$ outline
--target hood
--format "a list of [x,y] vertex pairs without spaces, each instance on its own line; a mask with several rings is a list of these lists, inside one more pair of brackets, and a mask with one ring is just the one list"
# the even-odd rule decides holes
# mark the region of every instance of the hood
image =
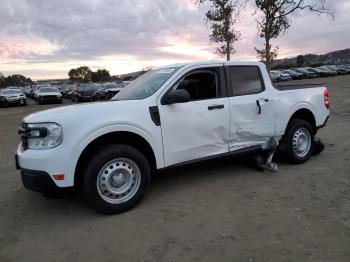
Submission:
[[0,94],[0,96],[8,98],[11,97],[17,97],[21,94]]
[[[120,110],[127,110],[133,103],[137,103],[137,101],[110,101],[106,102],[97,102],[85,104],[74,105],[58,107],[59,108],[50,109],[31,114],[25,117],[24,120],[27,123],[53,122],[59,123],[59,124],[66,120],[70,119],[74,119],[75,121],[79,121],[83,119],[89,119],[92,114],[96,116],[101,116],[105,114],[111,113],[111,111]],[[124,104],[129,103],[126,105]]]

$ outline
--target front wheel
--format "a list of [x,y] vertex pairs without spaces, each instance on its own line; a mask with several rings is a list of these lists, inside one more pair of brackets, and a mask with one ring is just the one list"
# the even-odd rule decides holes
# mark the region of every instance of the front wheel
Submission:
[[306,162],[311,156],[313,152],[314,148],[314,134],[313,130],[311,126],[307,121],[299,119],[293,119],[289,124],[285,135],[281,142],[284,147],[284,150],[288,161],[295,164],[300,164]]
[[149,163],[143,154],[133,147],[126,145],[109,145],[99,150],[89,162],[86,168],[83,180],[82,188],[85,196],[89,203],[98,211],[105,214],[114,214],[123,212],[129,210],[139,202],[149,186],[151,176]]

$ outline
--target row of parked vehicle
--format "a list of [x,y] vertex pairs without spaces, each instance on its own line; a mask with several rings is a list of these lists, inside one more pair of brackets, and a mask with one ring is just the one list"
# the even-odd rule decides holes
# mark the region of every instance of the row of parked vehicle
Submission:
[[100,84],[92,83],[69,84],[59,85],[51,85],[47,84],[43,85],[36,85],[25,87],[24,91],[27,96],[35,100],[38,104],[47,103],[62,103],[63,99],[68,99],[74,102],[94,101],[107,100],[111,98],[116,94],[124,87],[130,82],[125,81],[124,82],[112,83],[114,82]]
[[328,65],[317,67],[307,67],[288,69],[276,70],[272,70],[270,73],[271,77],[274,82],[293,80],[303,79],[310,78],[324,77],[350,74],[350,63],[345,65]]
[[110,99],[129,83],[129,81],[120,82],[116,83],[113,82],[96,84],[97,83],[66,85],[58,86],[59,90],[64,98],[72,100],[74,102],[95,101],[104,100],[108,100]]
[[7,87],[7,88],[0,91],[0,106],[5,107],[7,107],[11,105],[21,106],[25,106],[26,104],[26,96],[23,92],[23,89],[20,87]]

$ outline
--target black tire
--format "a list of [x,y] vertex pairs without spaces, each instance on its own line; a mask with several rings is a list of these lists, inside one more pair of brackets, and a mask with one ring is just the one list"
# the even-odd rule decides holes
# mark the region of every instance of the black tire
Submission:
[[[129,210],[138,204],[144,194],[147,190],[149,186],[151,178],[151,170],[148,162],[144,155],[136,149],[127,145],[115,144],[100,148],[89,161],[85,170],[82,183],[82,190],[86,198],[93,208],[99,212],[107,215],[119,213]],[[104,166],[111,161],[118,158],[130,159],[137,165],[140,172],[140,182],[138,188],[135,188],[135,191],[131,198],[124,202],[120,203],[111,203],[102,198],[98,190],[97,182],[98,180],[99,174]]]
[[[299,119],[292,119],[288,125],[286,131],[285,135],[283,137],[280,144],[282,149],[282,151],[287,159],[288,162],[295,164],[301,164],[306,162],[311,156],[313,152],[314,148],[314,133],[313,129],[309,123],[307,121]],[[311,140],[310,141],[310,145],[305,151],[304,155],[301,156],[296,153],[293,144],[293,140],[295,139],[296,133],[299,129],[303,129],[306,133],[306,130],[309,134]]]

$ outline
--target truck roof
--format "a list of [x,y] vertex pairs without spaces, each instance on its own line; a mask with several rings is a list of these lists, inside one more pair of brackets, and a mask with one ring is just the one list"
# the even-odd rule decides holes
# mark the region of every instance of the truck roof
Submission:
[[265,66],[265,64],[261,62],[255,61],[197,61],[199,62],[194,62],[182,63],[172,64],[164,66],[159,67],[158,69],[162,69],[176,67],[187,67],[205,65],[217,64],[232,65],[237,65],[256,66]]

